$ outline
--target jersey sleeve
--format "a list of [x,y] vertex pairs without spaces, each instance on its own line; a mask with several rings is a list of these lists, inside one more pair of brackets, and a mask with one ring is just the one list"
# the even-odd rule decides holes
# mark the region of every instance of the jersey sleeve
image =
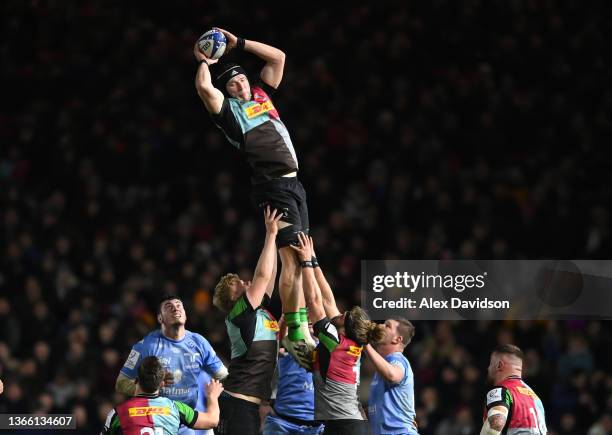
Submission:
[[[384,358],[391,364],[398,367],[402,370],[402,379],[397,383],[401,383],[405,382],[407,375],[408,370],[405,361],[400,357],[396,355],[392,354],[391,354]],[[391,384],[393,384],[392,383],[385,381],[386,383]]]
[[233,307],[228,316],[228,320],[235,324],[235,325],[239,327],[243,325],[249,313],[253,313],[255,310],[252,306],[245,294],[237,300]]
[[313,325],[313,329],[315,333],[321,344],[323,344],[330,353],[337,347],[340,342],[340,336],[336,328],[330,321],[326,316]]
[[485,406],[487,411],[496,406],[503,406],[510,410],[512,406],[512,397],[510,392],[506,387],[497,386],[489,391],[486,395],[486,399]]
[[260,79],[255,83],[255,87],[260,87],[268,96],[272,96],[277,90],[277,89],[264,82],[264,81]]
[[180,423],[190,428],[194,426],[198,418],[198,412],[188,405],[182,402],[178,401],[173,401],[178,411]]
[[219,358],[207,339],[199,334],[196,335],[198,341],[200,350],[201,360],[201,365],[202,369],[208,373],[212,377],[224,367],[223,362]]
[[235,146],[242,145],[244,141],[242,130],[236,117],[231,108],[228,98],[225,98],[222,104],[221,111],[217,114],[212,114],[210,115],[213,121],[224,133],[232,142]]
[[144,339],[137,343],[133,346],[130,353],[121,370],[121,373],[130,378],[134,380],[137,376],[138,368],[141,362],[144,357],[148,356],[147,349]]
[[118,435],[122,434],[119,417],[114,408],[107,415],[101,434],[104,435]]

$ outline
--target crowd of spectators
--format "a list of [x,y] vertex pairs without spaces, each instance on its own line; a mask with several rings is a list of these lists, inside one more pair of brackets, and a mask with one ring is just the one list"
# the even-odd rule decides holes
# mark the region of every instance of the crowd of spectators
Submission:
[[[3,85],[0,109],[0,375],[5,384],[0,412],[73,412],[84,434],[98,431],[108,410],[123,398],[114,392],[114,382],[132,344],[156,327],[155,304],[161,292],[177,292],[187,304],[188,329],[202,333],[227,362],[229,351],[221,313],[211,306],[211,291],[222,272],[234,271],[249,278],[262,242],[262,222],[249,203],[249,169],[212,123],[195,92],[192,47],[199,34],[216,24],[247,38],[267,42],[287,52],[286,73],[274,101],[297,149],[318,255],[342,306],[359,303],[361,259],[456,259],[606,258],[612,251],[610,216],[612,174],[604,145],[612,132],[612,59],[608,48],[610,13],[603,2],[524,0],[447,0],[315,5],[232,3],[192,0],[178,2],[14,1],[0,4],[0,75]],[[611,330],[609,321],[574,321],[468,322],[418,322],[416,339],[407,352],[415,372],[418,423],[422,435],[468,435],[480,431],[488,351],[497,343],[514,342],[527,352],[525,377],[544,401],[551,435],[612,434]],[[361,392],[365,399],[372,370],[365,362]],[[260,65],[247,55],[241,59],[254,75]]]

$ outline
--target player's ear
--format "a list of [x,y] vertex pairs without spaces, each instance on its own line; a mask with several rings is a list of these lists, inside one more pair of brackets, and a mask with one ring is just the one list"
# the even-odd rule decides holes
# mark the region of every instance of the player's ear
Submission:
[[161,313],[158,313],[157,318],[158,323],[161,324],[162,322],[162,318]]

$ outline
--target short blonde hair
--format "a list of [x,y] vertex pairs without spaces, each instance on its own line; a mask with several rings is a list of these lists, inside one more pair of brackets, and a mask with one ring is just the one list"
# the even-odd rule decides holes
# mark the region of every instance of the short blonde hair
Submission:
[[239,280],[239,276],[234,273],[228,273],[220,279],[218,283],[215,288],[213,298],[213,305],[222,311],[226,313],[230,312],[235,302],[231,297],[231,285],[234,281]]

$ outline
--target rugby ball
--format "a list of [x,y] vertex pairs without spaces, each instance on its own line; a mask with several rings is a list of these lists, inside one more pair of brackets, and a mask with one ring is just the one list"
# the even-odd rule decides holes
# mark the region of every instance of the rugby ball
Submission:
[[201,35],[197,42],[199,50],[207,57],[211,59],[218,59],[224,54],[226,47],[226,38],[224,34],[218,30],[212,29]]

